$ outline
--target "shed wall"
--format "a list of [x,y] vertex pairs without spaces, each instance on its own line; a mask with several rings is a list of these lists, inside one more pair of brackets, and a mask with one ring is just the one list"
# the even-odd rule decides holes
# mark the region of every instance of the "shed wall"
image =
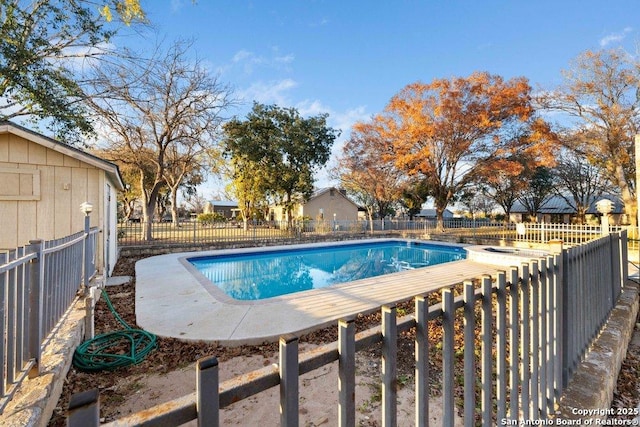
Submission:
[[[47,240],[66,236],[82,230],[84,226],[84,216],[80,211],[80,204],[87,201],[95,206],[91,217],[91,226],[102,227],[104,216],[104,205],[105,171],[13,134],[0,134],[0,171],[2,179],[0,179],[0,216],[3,224],[17,224],[13,226],[0,226],[0,248],[9,249],[27,244],[30,239],[39,238]],[[98,254],[103,253],[100,247]],[[101,258],[98,265],[102,265]]]

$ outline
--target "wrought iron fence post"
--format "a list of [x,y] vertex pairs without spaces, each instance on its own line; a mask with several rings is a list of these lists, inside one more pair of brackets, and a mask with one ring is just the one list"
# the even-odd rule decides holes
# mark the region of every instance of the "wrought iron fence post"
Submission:
[[253,238],[254,242],[256,240],[257,226],[257,221],[256,216],[254,213],[253,220]]
[[30,377],[35,377],[39,375],[41,358],[41,349],[43,330],[42,323],[43,319],[43,294],[44,272],[44,262],[43,255],[44,243],[41,238],[36,240],[30,240],[26,253],[37,253],[36,257],[30,261],[29,265],[30,273],[29,293],[30,297],[29,328],[29,355],[35,362],[29,374]]

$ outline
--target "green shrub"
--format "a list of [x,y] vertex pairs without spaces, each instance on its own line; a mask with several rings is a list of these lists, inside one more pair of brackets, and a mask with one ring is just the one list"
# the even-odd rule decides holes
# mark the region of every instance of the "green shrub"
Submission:
[[223,214],[217,213],[202,213],[197,216],[196,220],[204,225],[208,225],[212,224],[216,222],[222,222],[226,221],[226,219]]

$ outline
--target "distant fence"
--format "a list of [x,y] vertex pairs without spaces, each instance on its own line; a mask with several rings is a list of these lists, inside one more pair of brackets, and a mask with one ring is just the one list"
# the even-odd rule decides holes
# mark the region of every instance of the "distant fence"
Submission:
[[[465,219],[445,219],[443,230],[438,230],[436,221],[431,219],[409,220],[340,221],[295,221],[291,224],[281,221],[249,221],[245,229],[242,223],[226,222],[204,224],[197,221],[182,222],[178,228],[171,223],[152,223],[152,241],[146,241],[143,237],[143,226],[139,223],[122,223],[118,225],[118,241],[121,246],[150,245],[210,244],[217,243],[248,242],[303,242],[320,236],[324,237],[350,235],[363,237],[383,233],[423,238],[455,240],[461,242],[494,242],[508,245],[514,243],[545,244],[552,240],[562,240],[565,246],[574,246],[596,239],[602,235],[601,225],[588,225],[545,223],[510,223]],[[612,232],[627,230],[629,251],[633,254],[633,259],[638,259],[638,228],[627,226],[610,226]]]
[[[577,364],[584,356],[590,343],[599,332],[616,302],[627,275],[626,230],[576,247],[563,249],[560,253],[536,259],[497,273],[496,277],[484,276],[441,291],[439,303],[429,305],[429,295],[415,296],[415,314],[399,318],[395,305],[381,307],[382,326],[356,334],[353,318],[338,321],[338,341],[298,355],[298,338],[292,334],[280,338],[279,366],[271,366],[219,383],[218,363],[215,357],[200,359],[197,365],[196,392],[107,424],[112,427],[137,425],[154,426],[177,425],[194,420],[201,426],[220,426],[220,409],[276,386],[280,387],[280,425],[297,426],[299,422],[299,375],[312,371],[337,360],[339,381],[334,425],[355,426],[355,352],[382,342],[381,385],[382,426],[397,425],[397,337],[412,329],[415,336],[415,425],[429,426],[430,376],[441,377],[442,426],[453,426],[457,408],[462,408],[465,425],[517,425],[521,419],[538,422],[551,416]],[[70,401],[68,425],[72,427],[99,425],[98,390],[75,394]],[[430,372],[430,348],[441,348],[441,361]],[[443,337],[436,341],[430,334],[429,325],[439,325]],[[456,330],[462,330],[462,345],[456,339]]]
[[41,350],[50,339],[51,333],[76,297],[84,278],[92,278],[96,272],[95,258],[97,246],[98,229],[94,228],[87,233],[83,231],[66,237],[50,241],[34,240],[29,245],[0,254],[0,327],[3,337],[0,347],[0,415],[12,397],[18,386],[27,375],[37,376],[41,357]]

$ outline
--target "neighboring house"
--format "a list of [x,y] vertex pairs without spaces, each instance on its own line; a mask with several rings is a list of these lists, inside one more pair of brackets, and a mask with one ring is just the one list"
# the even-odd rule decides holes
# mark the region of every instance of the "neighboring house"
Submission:
[[228,219],[235,218],[239,214],[238,205],[237,201],[213,200],[209,200],[205,205],[204,209],[204,213],[218,213],[222,215]]
[[[559,196],[553,196],[542,205],[537,214],[537,222],[554,223],[561,223],[568,224],[574,222],[576,213],[572,206],[569,205],[565,199]],[[600,200],[606,198],[613,202],[610,224],[622,224],[627,222],[624,213],[624,205],[618,196],[610,195],[604,195],[592,200],[589,207],[586,212],[587,216],[587,220],[597,221],[597,218],[600,214],[596,207],[596,203]],[[511,210],[510,221],[515,222],[523,222],[529,220],[527,210],[521,202],[516,201]]]
[[[292,218],[309,218],[313,220],[321,220],[356,221],[358,218],[358,206],[346,196],[346,191],[333,187],[329,187],[316,190],[306,203],[295,205],[292,210]],[[270,206],[270,220],[286,220],[283,206]]]
[[10,122],[0,122],[0,216],[2,223],[0,230],[0,248],[11,249],[28,244],[30,240],[38,238],[48,240],[64,237],[84,229],[84,215],[79,208],[82,203],[87,202],[93,204],[90,225],[101,229],[96,264],[100,272],[110,275],[117,259],[117,209],[116,192],[125,189],[117,166],[95,156]]
[[[419,213],[415,215],[416,218],[435,219],[436,219],[436,209],[432,208],[430,209],[422,209]],[[444,210],[443,215],[443,219],[450,219],[454,218],[454,213],[447,208],[447,209]]]

